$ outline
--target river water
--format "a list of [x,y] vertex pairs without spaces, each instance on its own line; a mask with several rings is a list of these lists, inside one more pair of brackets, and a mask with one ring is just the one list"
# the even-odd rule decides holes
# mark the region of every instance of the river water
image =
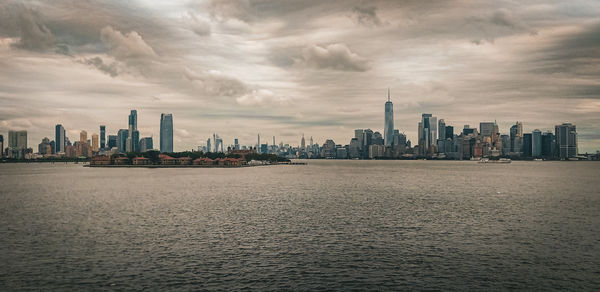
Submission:
[[345,290],[494,290],[515,289],[600,290],[600,162],[514,162],[510,164],[479,164],[468,161],[357,161],[311,160],[308,165],[266,166],[248,168],[144,169],[85,168],[75,164],[0,164],[0,290]]

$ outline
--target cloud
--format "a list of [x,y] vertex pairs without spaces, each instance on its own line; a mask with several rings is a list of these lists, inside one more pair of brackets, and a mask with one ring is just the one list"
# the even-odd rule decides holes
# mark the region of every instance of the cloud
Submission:
[[194,12],[188,11],[189,20],[189,24],[190,30],[191,30],[196,34],[200,36],[206,36],[211,34],[211,27],[209,22],[199,18]]
[[97,56],[96,57],[83,59],[79,62],[89,65],[90,65],[107,74],[111,76],[111,77],[115,77],[120,74],[119,73],[118,63],[117,62],[105,63],[103,59]]
[[207,94],[215,96],[221,96],[236,97],[246,93],[248,90],[246,85],[237,79],[232,77],[227,76],[218,71],[207,71],[198,73],[186,68],[184,71],[184,75],[186,79],[192,82],[203,90]]
[[497,9],[490,14],[483,16],[471,16],[466,18],[468,23],[474,24],[476,38],[472,40],[472,43],[479,45],[485,42],[493,43],[496,38],[499,37],[512,34],[525,32],[531,35],[537,35],[537,31],[533,29],[508,9]]
[[376,11],[378,9],[374,6],[364,7],[357,7],[352,8],[351,18],[355,20],[357,23],[368,26],[380,26],[385,23],[379,18]]
[[213,0],[209,2],[208,7],[210,13],[212,17],[220,20],[224,20],[232,18],[238,19],[246,22],[250,21],[251,17],[251,6],[249,0]]
[[35,10],[28,7],[21,3],[0,4],[0,31],[2,34],[14,37],[18,37],[18,41],[13,44],[14,47],[33,51],[45,51],[54,47],[56,42],[55,36],[45,23],[43,17]]
[[101,38],[104,43],[109,46],[111,54],[116,58],[122,60],[136,60],[148,58],[153,58],[157,56],[152,47],[150,47],[136,31],[132,31],[124,35],[121,32],[114,29],[110,26],[106,26],[101,31]]
[[316,45],[311,45],[302,50],[302,60],[300,62],[308,66],[320,69],[332,69],[342,71],[353,71],[362,72],[370,69],[370,65],[368,60],[351,51],[346,44],[340,43],[336,43],[323,47]]
[[264,89],[260,89],[258,90],[253,90],[237,98],[236,100],[238,104],[246,106],[258,106],[277,105],[288,104],[291,100],[288,98],[275,95],[272,91]]

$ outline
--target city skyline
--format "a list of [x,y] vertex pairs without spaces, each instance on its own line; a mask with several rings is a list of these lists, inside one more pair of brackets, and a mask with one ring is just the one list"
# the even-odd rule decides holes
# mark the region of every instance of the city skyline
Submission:
[[[31,144],[53,135],[55,124],[63,124],[69,137],[76,137],[82,129],[94,134],[101,123],[112,136],[119,129],[127,129],[122,122],[124,109],[138,109],[140,137],[159,137],[159,115],[165,111],[178,117],[174,132],[174,150],[193,149],[213,133],[219,133],[227,145],[237,137],[241,144],[254,144],[256,133],[295,145],[303,133],[322,143],[329,138],[339,141],[349,140],[354,129],[370,128],[384,133],[381,109],[385,88],[392,88],[395,115],[394,126],[415,142],[418,135],[415,123],[423,113],[430,113],[459,128],[466,124],[497,120],[501,131],[505,132],[517,121],[522,121],[527,132],[552,130],[554,125],[567,121],[577,125],[580,152],[594,152],[600,145],[599,70],[593,64],[598,62],[600,23],[595,12],[600,10],[600,3],[592,1],[545,2],[521,4],[512,2],[468,3],[457,1],[430,3],[383,1],[273,2],[252,1],[244,2],[222,1],[130,3],[63,2],[5,1],[0,6],[0,89],[0,133],[6,136],[9,130],[27,130]],[[104,11],[88,18],[89,11]]]

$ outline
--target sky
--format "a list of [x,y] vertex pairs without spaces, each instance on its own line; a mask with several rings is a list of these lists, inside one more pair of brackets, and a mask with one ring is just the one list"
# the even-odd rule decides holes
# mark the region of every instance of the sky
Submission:
[[600,150],[600,1],[400,1],[317,0],[109,1],[78,0],[24,1],[0,0],[0,133],[6,136],[9,130],[28,130],[29,147],[35,147],[43,137],[53,138],[55,124],[63,124],[71,141],[78,140],[80,130],[99,134],[99,125],[105,125],[109,135],[127,127],[129,110],[137,108],[140,137],[153,136],[157,148],[161,113],[172,113],[174,122],[174,151],[195,149],[215,132],[229,145],[238,137],[242,145],[255,145],[258,132],[264,141],[299,145],[302,134],[320,144],[331,137],[338,144],[347,144],[357,128],[369,128],[383,133],[384,107],[389,87],[394,105],[395,126],[416,144],[417,126],[422,113],[431,113],[457,129],[484,121],[498,121],[501,133],[508,133],[510,125],[521,120],[525,131],[554,129],[554,125],[569,121],[577,126],[580,152]]

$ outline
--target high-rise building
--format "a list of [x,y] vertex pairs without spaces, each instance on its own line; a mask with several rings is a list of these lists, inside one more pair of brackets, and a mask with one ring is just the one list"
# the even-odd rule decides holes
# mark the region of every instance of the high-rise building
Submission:
[[87,132],[84,130],[83,129],[80,133],[80,138],[79,142],[82,143],[86,143],[86,145],[88,140],[87,137]]
[[305,152],[306,150],[305,139],[304,134],[302,134],[301,143],[301,149],[300,147],[301,152]]
[[118,135],[117,145],[118,151],[123,153],[127,152],[127,147],[126,149],[127,142],[129,135],[129,130],[127,129],[120,129],[118,132],[117,137]]
[[4,136],[0,134],[0,158],[4,156]]
[[131,110],[130,113],[128,121],[128,127],[129,125],[128,132],[129,136],[126,143],[126,147],[128,152],[136,152],[139,145],[139,133],[137,129],[137,110]]
[[419,124],[420,135],[419,136],[419,154],[424,155],[429,151],[429,149],[433,142],[432,141],[433,135],[431,122],[432,118],[432,114],[423,113],[421,122]]
[[23,130],[21,131],[9,131],[9,139],[8,147],[12,149],[27,149],[27,131]]
[[100,145],[99,145],[102,150],[106,148],[106,136],[105,125],[100,125]]
[[55,127],[55,153],[63,153],[65,152],[66,140],[66,133],[64,128],[61,124],[57,124]]
[[118,135],[108,135],[107,148],[110,149],[115,148],[113,147],[118,147]]
[[527,157],[532,157],[532,133],[524,133],[523,136],[522,155],[522,156]]
[[260,134],[257,134],[257,148],[260,148],[261,147],[260,138]]
[[481,122],[480,125],[480,134],[485,137],[491,137],[493,133],[495,123],[493,122]]
[[555,126],[556,145],[556,149],[558,153],[558,157],[563,160],[575,157],[578,153],[578,146],[577,139],[576,126],[570,123],[563,123],[563,124]]
[[554,134],[551,132],[544,132],[542,136],[542,156],[546,158],[554,158],[556,154],[556,142]]
[[536,129],[532,131],[532,156],[536,158],[542,156],[542,134],[540,130]]
[[91,145],[93,153],[94,152],[98,152],[100,148],[99,147],[99,135],[95,133],[93,134],[92,135],[92,145]]
[[510,143],[511,139],[509,135],[508,135],[505,134],[500,136],[500,140],[503,146],[502,149],[502,155],[505,156],[506,156],[510,155],[511,149]]
[[511,127],[510,130],[510,152],[515,154],[517,155],[521,153],[522,151],[523,130],[523,126],[521,122],[516,122],[516,124]]
[[357,129],[353,132],[355,132],[355,134],[354,138],[356,138],[358,142],[359,146],[359,150],[362,150],[363,148],[363,129]]
[[438,124],[438,139],[445,140],[446,138],[446,127],[445,120],[443,119],[439,119]]
[[161,113],[160,130],[160,152],[165,152],[169,153],[173,152],[173,119],[172,114],[167,114]]
[[152,137],[143,137],[145,138],[141,138],[139,142],[139,152],[145,152],[153,149],[153,141]]
[[234,150],[240,150],[240,147],[238,138],[235,138],[234,141]]
[[454,127],[452,126],[446,126],[445,133],[446,140],[447,139],[453,139],[454,135]]
[[208,138],[206,144],[207,142],[206,150],[207,148],[207,152],[211,152],[212,151],[211,146],[211,140],[212,139]]
[[391,147],[393,142],[393,132],[394,128],[393,111],[393,104],[390,99],[390,91],[388,87],[388,99],[386,103],[385,104],[384,137],[384,142],[386,147]]

